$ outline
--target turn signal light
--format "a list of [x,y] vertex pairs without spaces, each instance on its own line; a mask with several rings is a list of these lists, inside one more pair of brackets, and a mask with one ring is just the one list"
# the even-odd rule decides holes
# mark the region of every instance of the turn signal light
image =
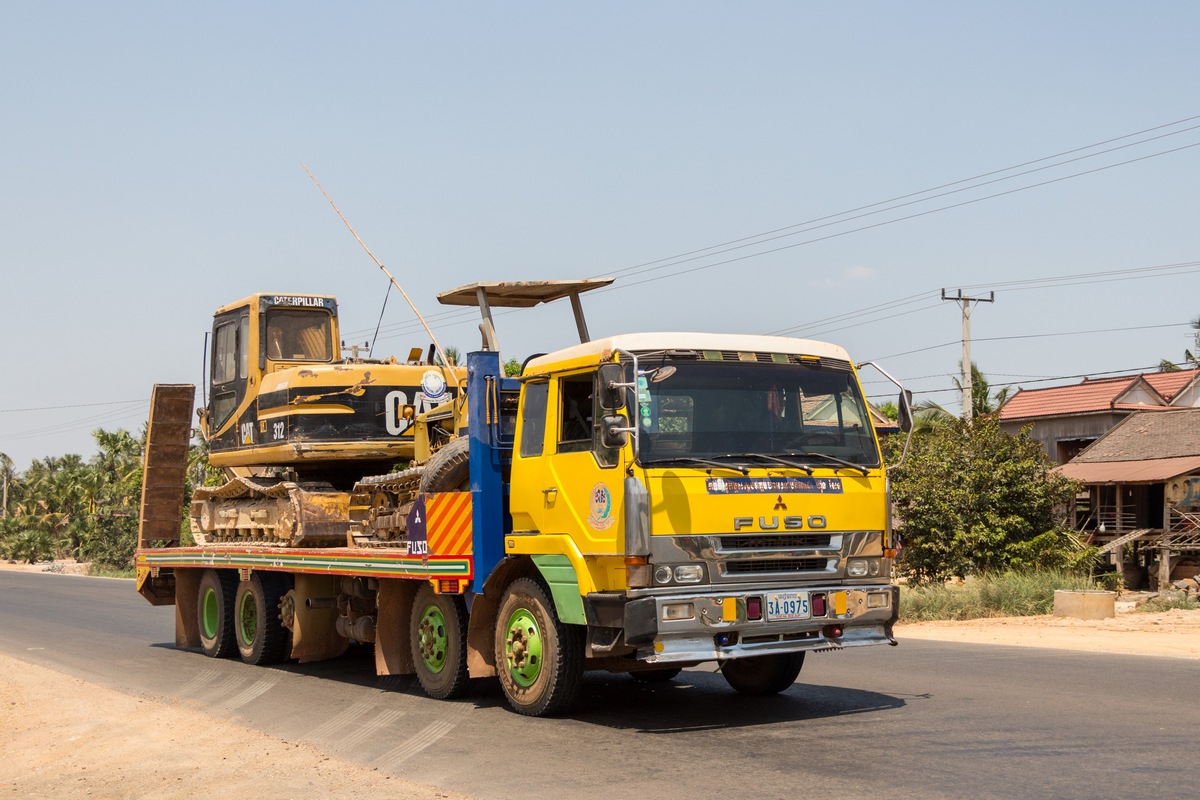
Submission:
[[645,588],[651,586],[652,572],[647,556],[626,556],[624,560],[626,571],[626,581],[629,588]]

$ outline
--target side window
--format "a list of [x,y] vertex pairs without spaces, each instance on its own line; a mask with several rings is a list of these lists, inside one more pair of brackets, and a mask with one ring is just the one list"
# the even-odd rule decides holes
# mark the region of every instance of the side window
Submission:
[[561,378],[559,391],[560,403],[560,416],[558,452],[575,452],[591,450],[593,441],[594,395],[594,379],[591,373],[584,375]]
[[248,351],[249,335],[249,319],[248,315],[243,315],[239,321],[239,331],[238,335],[239,349],[239,378],[245,380],[248,376],[248,365],[249,355]]
[[218,322],[214,335],[212,366],[212,392],[211,405],[214,425],[219,428],[235,410],[238,404],[239,390],[236,381],[239,375],[245,380],[247,367],[246,360],[245,332],[248,324],[248,317],[232,318]]
[[556,452],[592,452],[600,466],[610,467],[616,465],[619,459],[619,449],[602,447],[599,422],[604,413],[597,406],[595,390],[595,373],[565,377],[559,382],[559,439]]
[[217,327],[214,339],[212,380],[214,385],[224,384],[234,380],[237,373],[237,324],[232,320]]
[[521,457],[534,457],[542,455],[546,424],[549,382],[526,384],[521,409],[521,421],[522,429],[519,453]]

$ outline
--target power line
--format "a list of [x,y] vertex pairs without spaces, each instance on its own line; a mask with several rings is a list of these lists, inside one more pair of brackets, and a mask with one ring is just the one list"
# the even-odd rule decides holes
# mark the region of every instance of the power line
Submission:
[[[1046,166],[922,199],[889,206],[905,200],[1018,169],[1138,136],[1176,126],[1199,119],[1200,115],[1179,120],[1019,164],[897,197],[746,237],[609,272],[610,276],[642,274],[764,243],[784,237],[771,235],[798,228],[802,228],[846,216],[835,224],[840,224],[869,215],[848,216],[857,212],[884,206],[890,207],[870,212],[876,214],[955,193],[1063,165],[1194,130],[1200,127],[1196,126],[1163,134],[1088,155],[1070,159]],[[907,220],[1086,175],[1199,146],[1199,142],[1132,159],[965,201],[800,242],[630,283],[618,283],[601,292],[614,291],[640,285],[649,281],[663,279],[751,258]],[[452,325],[450,321],[470,317],[470,312],[449,311],[429,318],[444,320]],[[407,321],[382,329],[401,335],[408,332],[414,321]],[[797,235],[817,228],[793,231],[785,236]],[[349,333],[354,337],[369,329]],[[719,250],[730,245],[739,245],[727,250]],[[382,338],[396,338],[390,335]]]
[[0,409],[0,413],[32,412],[54,410],[93,407],[112,405],[128,405],[136,403],[148,403],[149,401],[145,399],[139,400],[111,401],[94,403],[43,407],[22,408],[12,409]]
[[1064,181],[1200,146],[1200,141],[1156,153],[1063,176],[944,206],[838,232],[733,258],[727,259],[641,280],[608,287],[598,291],[604,293],[630,288],[654,281],[675,277],[799,247],[926,216],[941,212]]
[[[980,180],[1036,164],[1104,146],[1109,144],[1200,119],[1200,116],[1193,116],[1172,122],[1054,154],[937,186],[820,217],[702,248],[691,250],[677,255],[662,258],[607,273],[607,275],[615,277],[623,274],[650,271],[642,268],[662,264],[662,267],[652,267],[656,269],[673,266],[662,262],[685,263],[677,259],[693,260],[687,257],[705,257],[696,254],[706,253],[713,255],[720,254],[707,252],[734,245],[744,247],[772,240],[767,238],[775,234],[824,222],[882,206],[898,203],[962,184]],[[1194,130],[1199,126],[1194,126],[1182,130],[1172,132],[1078,158],[1071,159],[997,180],[1005,180],[1049,168],[1100,155],[1144,143]],[[877,213],[911,204],[911,202],[872,212]],[[912,202],[922,202],[939,197],[943,194]],[[969,188],[974,188],[996,182],[989,181]],[[798,231],[789,235],[795,235],[804,231]],[[719,252],[729,252],[732,250],[723,250]],[[957,189],[962,192],[967,189]]]

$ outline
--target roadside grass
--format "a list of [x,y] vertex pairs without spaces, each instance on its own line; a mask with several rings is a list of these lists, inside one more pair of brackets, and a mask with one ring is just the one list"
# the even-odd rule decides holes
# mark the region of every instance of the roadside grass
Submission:
[[1054,571],[1021,573],[1008,572],[995,575],[973,576],[960,585],[902,586],[900,600],[900,621],[965,620],[992,617],[1042,615],[1052,612],[1055,590],[1092,590],[1097,588],[1095,581],[1085,576]]
[[1200,610],[1200,601],[1193,597],[1182,597],[1170,598],[1156,597],[1139,606],[1135,610],[1139,612],[1164,612],[1177,609],[1184,610]]
[[93,577],[122,578],[132,578],[136,577],[136,572],[132,567],[124,568],[119,568],[93,562],[88,565],[87,575]]

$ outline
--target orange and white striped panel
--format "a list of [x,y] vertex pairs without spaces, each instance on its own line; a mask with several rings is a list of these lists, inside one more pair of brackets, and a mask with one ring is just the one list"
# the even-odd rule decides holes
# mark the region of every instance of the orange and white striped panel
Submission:
[[472,534],[472,505],[470,492],[452,492],[426,495],[426,535],[430,555],[473,555]]

